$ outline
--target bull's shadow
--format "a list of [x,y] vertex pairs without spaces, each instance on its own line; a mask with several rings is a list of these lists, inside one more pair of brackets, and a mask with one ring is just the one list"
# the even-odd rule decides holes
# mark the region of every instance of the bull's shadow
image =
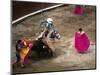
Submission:
[[34,60],[38,60],[42,59],[51,58],[54,56],[55,52],[53,52],[53,51],[49,46],[46,41],[44,41],[41,37],[40,39],[33,41],[33,45],[34,45],[31,50],[30,58]]

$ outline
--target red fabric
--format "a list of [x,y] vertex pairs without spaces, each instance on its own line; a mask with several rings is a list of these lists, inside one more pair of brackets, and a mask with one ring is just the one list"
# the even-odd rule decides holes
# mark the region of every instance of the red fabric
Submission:
[[74,10],[74,14],[81,15],[85,14],[84,13],[84,8],[79,5],[76,5]]
[[76,50],[80,53],[83,53],[87,51],[90,45],[90,41],[87,35],[86,34],[86,33],[81,34],[78,32],[76,32],[75,35],[75,46]]

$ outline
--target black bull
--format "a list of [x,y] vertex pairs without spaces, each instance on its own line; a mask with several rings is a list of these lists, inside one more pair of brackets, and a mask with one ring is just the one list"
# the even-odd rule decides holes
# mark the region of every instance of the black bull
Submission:
[[54,53],[53,51],[48,45],[46,41],[44,43],[44,41],[40,39],[41,40],[35,40],[33,43],[32,51],[33,51],[37,54],[39,58],[44,57],[44,58],[48,57],[52,57]]

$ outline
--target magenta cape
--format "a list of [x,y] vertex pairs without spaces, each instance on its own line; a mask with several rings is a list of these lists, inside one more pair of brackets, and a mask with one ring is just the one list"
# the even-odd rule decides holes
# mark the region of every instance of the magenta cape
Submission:
[[84,8],[79,5],[76,5],[74,10],[74,14],[81,15],[85,14],[84,13]]
[[87,35],[86,34],[86,33],[81,34],[78,32],[76,32],[75,35],[75,46],[76,50],[80,53],[83,53],[87,51],[90,45],[90,41]]
[[28,47],[29,48],[25,48],[30,50],[26,53],[26,54],[24,58],[23,64],[27,64],[28,60],[29,60],[29,56],[31,52],[31,49],[33,45],[30,43]]

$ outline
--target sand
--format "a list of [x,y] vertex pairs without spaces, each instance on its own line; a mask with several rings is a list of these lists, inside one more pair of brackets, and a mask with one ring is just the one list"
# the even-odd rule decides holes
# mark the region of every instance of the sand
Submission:
[[[53,18],[55,27],[59,30],[61,37],[61,39],[56,41],[53,45],[55,49],[56,56],[48,59],[34,60],[34,58],[30,60],[27,67],[25,68],[20,68],[20,66],[18,65],[12,68],[13,69],[12,72],[15,73],[21,73],[38,72],[43,72],[60,71],[78,70],[89,69],[95,69],[96,67],[96,39],[96,16],[95,7],[91,6],[86,8],[85,10],[85,14],[82,16],[76,15],[73,13],[74,5],[65,5],[48,11],[46,11],[42,13],[29,17],[21,22],[20,22],[17,24],[12,25],[12,46],[11,53],[12,63],[16,60],[15,53],[15,47],[14,49],[15,42],[16,40],[26,38],[31,38],[35,39],[37,35],[40,30],[40,26],[39,28],[40,22],[49,17]],[[76,31],[81,27],[86,32],[91,42],[91,44],[87,53],[83,54],[79,54],[74,47],[74,35],[75,31]]]

